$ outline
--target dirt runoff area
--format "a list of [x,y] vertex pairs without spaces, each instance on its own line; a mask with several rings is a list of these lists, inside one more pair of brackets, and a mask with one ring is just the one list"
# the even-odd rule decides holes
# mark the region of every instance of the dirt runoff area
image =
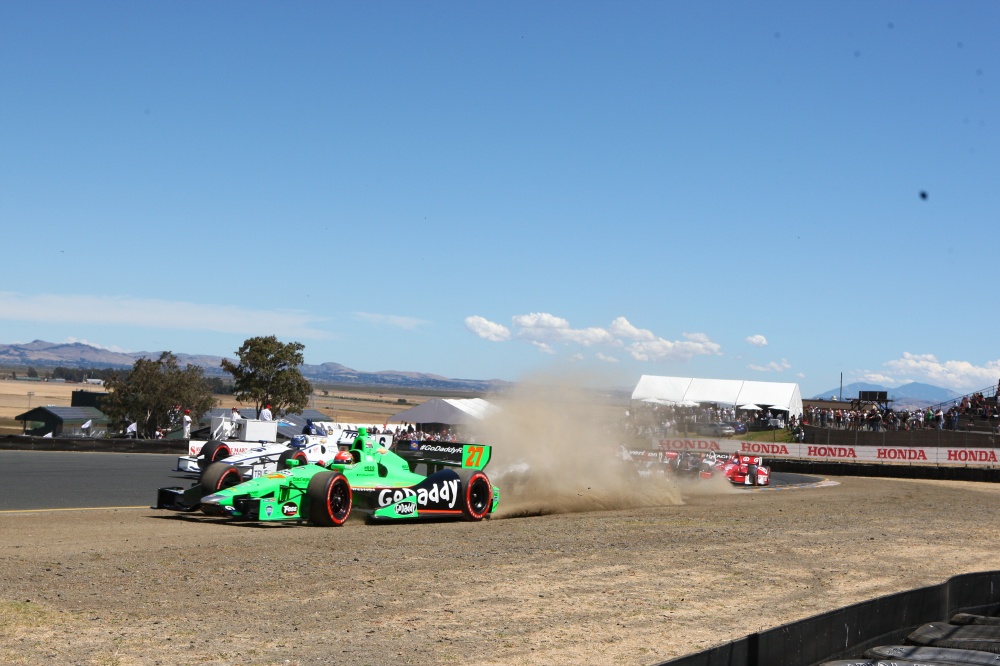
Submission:
[[740,491],[717,485],[707,492],[681,488],[679,497],[660,505],[604,510],[597,508],[544,515],[525,505],[482,523],[370,524],[353,520],[341,528],[239,524],[138,509],[0,514],[0,662],[7,664],[531,664],[651,664],[719,644],[745,634],[888,593],[939,582],[959,573],[997,568],[999,486],[958,482],[837,478],[838,485],[809,489]]

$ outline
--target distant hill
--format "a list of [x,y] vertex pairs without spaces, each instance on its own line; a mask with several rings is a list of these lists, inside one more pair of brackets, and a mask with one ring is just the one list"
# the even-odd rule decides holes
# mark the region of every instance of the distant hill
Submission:
[[844,386],[841,397],[841,388],[837,388],[821,392],[813,396],[813,399],[841,399],[848,401],[857,397],[860,391],[889,391],[886,387],[880,385],[862,382],[856,382]]
[[[912,382],[893,388],[889,388],[882,385],[860,382],[856,382],[843,386],[843,400],[847,401],[857,398],[860,391],[886,391],[896,407],[907,408],[922,407],[955,399],[965,395],[951,390],[927,384],[916,382]],[[837,388],[816,394],[812,399],[828,399],[832,397],[840,398],[841,389]]]
[[30,343],[15,345],[0,345],[0,364],[10,366],[22,366],[33,365],[37,366],[94,367],[131,367],[138,356],[109,351],[81,343],[52,343],[36,340]]
[[[116,352],[80,343],[53,343],[38,340],[25,344],[0,345],[0,366],[51,368],[59,366],[75,368],[131,368],[139,358],[158,358],[162,352]],[[365,386],[421,388],[470,392],[485,392],[502,390],[511,386],[509,382],[494,380],[455,379],[429,374],[400,371],[386,371],[368,372],[355,370],[334,362],[328,362],[317,365],[305,364],[300,368],[304,376],[312,382]],[[216,356],[179,353],[174,352],[181,366],[192,365],[203,367],[208,376],[220,376],[224,374],[220,367],[222,357]]]

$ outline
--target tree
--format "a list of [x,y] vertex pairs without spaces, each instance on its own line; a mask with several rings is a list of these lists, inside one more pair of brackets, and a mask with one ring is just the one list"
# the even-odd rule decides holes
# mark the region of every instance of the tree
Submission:
[[221,361],[221,368],[234,377],[233,394],[239,401],[253,403],[258,416],[264,405],[271,405],[274,412],[301,412],[308,404],[312,391],[312,386],[303,376],[299,368],[303,361],[302,351],[305,346],[298,342],[280,343],[275,336],[249,338],[236,352],[239,359],[238,365],[227,359]]
[[167,428],[178,426],[184,409],[189,409],[196,419],[215,405],[214,397],[200,367],[189,365],[183,369],[179,367],[176,357],[170,352],[163,352],[157,360],[139,359],[129,371],[111,373],[110,377],[106,379],[105,386],[109,393],[102,404],[102,409],[109,417],[111,421],[126,424],[136,423],[138,437],[152,438],[158,428]]
[[217,395],[231,395],[233,391],[232,385],[224,380],[222,377],[207,377],[206,380],[213,393]]

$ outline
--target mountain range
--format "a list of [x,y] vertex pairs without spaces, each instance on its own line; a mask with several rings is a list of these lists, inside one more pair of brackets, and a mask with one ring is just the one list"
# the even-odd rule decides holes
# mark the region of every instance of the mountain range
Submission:
[[[78,342],[68,343],[56,343],[37,340],[24,344],[0,344],[0,366],[17,367],[130,368],[140,358],[157,359],[162,352],[117,352]],[[344,385],[399,387],[460,391],[483,392],[502,390],[510,386],[509,382],[498,380],[453,379],[431,374],[390,370],[373,372],[358,371],[335,362],[328,362],[317,365],[303,364],[299,369],[309,381]],[[220,366],[223,357],[218,356],[174,353],[180,366],[191,365],[203,367],[207,376],[225,375]]]
[[889,388],[881,385],[863,382],[856,382],[844,386],[842,393],[840,387],[816,394],[812,399],[828,399],[832,397],[848,401],[857,398],[860,391],[886,391],[889,398],[894,401],[894,406],[904,408],[924,407],[960,398],[963,394],[947,389],[927,384],[916,382],[912,382],[893,388]]
[[[131,368],[139,358],[157,359],[162,352],[118,352],[78,342],[56,343],[36,340],[25,344],[0,344],[0,366],[14,367]],[[461,392],[495,392],[510,388],[512,383],[500,380],[455,379],[431,374],[391,370],[371,372],[356,370],[335,362],[327,362],[316,365],[306,363],[299,368],[309,381],[348,385],[430,389]],[[856,382],[844,386],[842,392],[839,387],[818,393],[813,399],[828,399],[832,396],[849,400],[857,397],[859,391],[886,391],[896,407],[907,408],[923,407],[956,399],[963,394],[944,388],[917,382],[912,382],[893,388],[871,383]],[[174,353],[181,367],[189,364],[203,367],[207,376],[221,376],[225,374],[220,367],[222,356]]]

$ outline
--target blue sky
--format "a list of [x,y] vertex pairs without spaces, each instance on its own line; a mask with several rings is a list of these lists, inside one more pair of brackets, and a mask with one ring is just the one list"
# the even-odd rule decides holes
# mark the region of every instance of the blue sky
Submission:
[[0,285],[0,343],[81,340],[111,349],[232,355],[246,337],[272,334],[304,343],[307,363],[338,362],[360,370],[408,370],[461,378],[516,380],[568,366],[623,386],[646,374],[799,382],[805,396],[860,379],[894,386],[913,379],[963,391],[994,385],[1000,377],[995,293],[1000,202],[1000,4],[993,2],[159,2],[10,2],[0,3],[0,223],[6,237]]

